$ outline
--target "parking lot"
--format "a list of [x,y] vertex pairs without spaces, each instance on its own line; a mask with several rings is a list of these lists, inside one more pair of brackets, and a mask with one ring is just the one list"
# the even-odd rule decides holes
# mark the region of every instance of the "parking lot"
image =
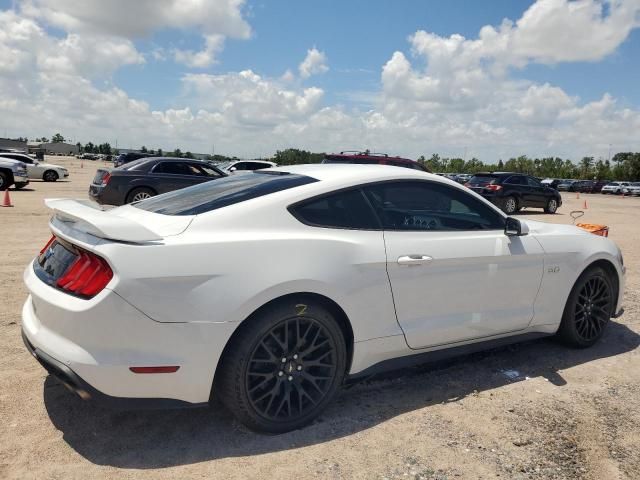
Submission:
[[611,238],[621,246],[627,268],[625,315],[611,323],[603,341],[588,350],[571,350],[545,339],[369,380],[344,391],[313,426],[277,437],[254,434],[235,422],[221,407],[186,411],[112,412],[81,401],[45,373],[24,348],[20,335],[20,311],[27,293],[22,281],[22,270],[49,240],[48,214],[42,199],[57,197],[87,198],[88,185],[100,163],[55,156],[51,161],[68,167],[71,180],[52,183],[34,181],[22,191],[10,191],[13,208],[0,208],[0,286],[0,478],[110,478],[117,474],[125,478],[309,478],[588,478],[593,479],[640,478],[640,319],[640,246],[640,198],[566,193],[557,215],[546,215],[538,210],[523,210],[520,218],[571,224],[570,211],[588,206],[581,221],[609,225]]

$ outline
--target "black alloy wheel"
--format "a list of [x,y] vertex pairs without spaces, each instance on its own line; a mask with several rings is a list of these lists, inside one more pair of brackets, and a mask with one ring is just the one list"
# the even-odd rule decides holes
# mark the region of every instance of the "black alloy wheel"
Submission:
[[212,391],[241,422],[253,430],[274,433],[281,433],[303,427],[317,417],[332,399],[341,384],[346,372],[346,344],[344,335],[334,316],[323,307],[302,297],[292,301],[287,301],[270,307],[248,319],[239,328],[227,347],[219,365]]
[[285,320],[269,331],[261,340],[251,354],[246,377],[246,387],[251,405],[255,411],[269,421],[287,421],[304,416],[316,406],[327,394],[331,387],[337,367],[336,348],[335,342],[324,326],[311,318],[298,317]]
[[610,277],[603,269],[596,267],[584,272],[577,281],[569,297],[558,333],[559,337],[570,345],[578,347],[587,347],[593,345],[602,335],[612,315],[615,304],[614,291]]

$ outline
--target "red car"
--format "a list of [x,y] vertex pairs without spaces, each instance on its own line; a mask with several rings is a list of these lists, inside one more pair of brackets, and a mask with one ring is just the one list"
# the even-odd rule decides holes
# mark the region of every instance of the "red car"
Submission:
[[386,154],[364,152],[352,151],[344,151],[337,154],[327,154],[322,162],[323,163],[365,164],[379,164],[396,166],[429,172],[427,168],[416,161],[410,159],[399,157],[392,157]]

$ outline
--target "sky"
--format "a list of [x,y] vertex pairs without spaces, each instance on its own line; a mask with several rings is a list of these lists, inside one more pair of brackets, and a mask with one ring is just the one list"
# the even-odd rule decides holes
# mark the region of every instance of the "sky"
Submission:
[[289,147],[321,152],[366,149],[414,158],[435,153],[449,157],[475,157],[488,163],[520,155],[533,157],[556,156],[578,160],[584,156],[608,158],[609,152],[640,150],[640,0],[493,0],[485,3],[472,0],[361,0],[312,2],[288,0],[0,0],[0,136],[36,138],[60,133],[74,142],[105,142],[124,148],[146,147],[262,158]]

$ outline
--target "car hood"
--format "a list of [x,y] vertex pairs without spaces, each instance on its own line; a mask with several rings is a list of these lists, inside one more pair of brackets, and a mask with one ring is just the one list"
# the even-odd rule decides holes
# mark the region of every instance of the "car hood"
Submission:
[[520,219],[520,221],[526,223],[529,228],[529,233],[536,236],[543,235],[590,235],[590,233],[585,230],[574,225],[558,224],[529,220]]
[[44,162],[40,162],[39,161],[38,166],[48,168],[53,168],[67,170],[67,168],[62,166],[48,163]]

